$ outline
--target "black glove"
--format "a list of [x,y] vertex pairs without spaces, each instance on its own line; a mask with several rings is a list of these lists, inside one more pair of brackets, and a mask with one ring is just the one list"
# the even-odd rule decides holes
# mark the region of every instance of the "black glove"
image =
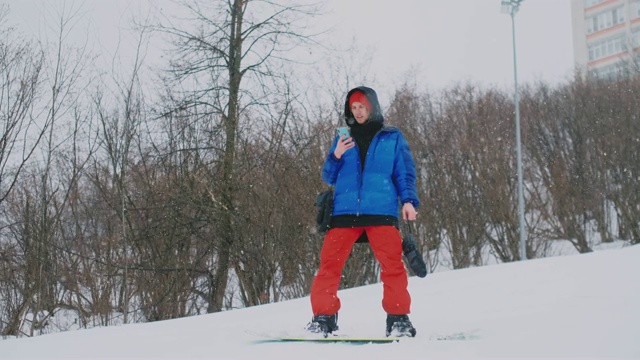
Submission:
[[415,275],[421,278],[426,277],[427,273],[426,265],[423,259],[421,254],[418,252],[416,243],[414,239],[413,234],[407,234],[403,239],[402,246],[404,255],[409,266]]

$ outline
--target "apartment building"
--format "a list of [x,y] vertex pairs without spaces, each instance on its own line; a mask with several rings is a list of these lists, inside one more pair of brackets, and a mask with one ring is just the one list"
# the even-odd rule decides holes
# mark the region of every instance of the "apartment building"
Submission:
[[627,69],[631,69],[637,74],[640,70],[640,0],[572,0],[572,11],[574,58],[576,63],[586,74],[600,78],[608,78],[620,75]]

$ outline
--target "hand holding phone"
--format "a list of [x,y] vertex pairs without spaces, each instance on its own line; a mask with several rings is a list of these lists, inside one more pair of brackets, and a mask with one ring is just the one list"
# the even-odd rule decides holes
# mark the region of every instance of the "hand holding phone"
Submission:
[[342,137],[344,134],[344,139],[346,139],[350,137],[349,127],[340,127],[338,128],[337,129],[337,133],[338,137]]
[[337,128],[337,132],[338,136],[341,140],[337,144],[336,148],[334,152],[334,156],[338,159],[340,159],[344,153],[349,149],[355,146],[355,144],[350,135],[349,128],[347,127],[341,127]]

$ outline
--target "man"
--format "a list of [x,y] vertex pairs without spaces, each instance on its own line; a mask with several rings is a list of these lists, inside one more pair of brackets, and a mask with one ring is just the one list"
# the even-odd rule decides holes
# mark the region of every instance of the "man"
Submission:
[[353,245],[362,235],[366,236],[382,270],[383,294],[382,307],[387,314],[386,336],[415,336],[416,331],[409,319],[411,299],[407,289],[408,277],[402,261],[402,240],[398,228],[398,217],[400,213],[404,220],[415,221],[419,202],[416,189],[415,165],[408,145],[400,130],[394,127],[385,126],[377,95],[373,89],[362,86],[348,92],[345,103],[345,120],[351,136],[336,137],[327,156],[322,173],[323,181],[335,187],[331,227],[325,237],[320,256],[320,267],[311,287],[312,320],[307,327],[308,331],[326,335],[338,329],[337,315],[341,305],[337,293],[343,268]]

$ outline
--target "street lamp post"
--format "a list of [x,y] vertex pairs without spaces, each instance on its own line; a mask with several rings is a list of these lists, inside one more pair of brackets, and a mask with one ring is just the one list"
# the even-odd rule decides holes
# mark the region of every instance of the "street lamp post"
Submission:
[[515,113],[516,137],[517,160],[518,194],[518,205],[520,245],[520,260],[527,260],[526,249],[526,234],[524,218],[524,205],[523,182],[523,173],[520,122],[519,97],[517,75],[516,48],[515,23],[515,15],[519,9],[520,4],[524,0],[502,0],[501,5],[501,11],[510,15],[512,24],[513,59],[514,76],[515,92],[514,90]]

